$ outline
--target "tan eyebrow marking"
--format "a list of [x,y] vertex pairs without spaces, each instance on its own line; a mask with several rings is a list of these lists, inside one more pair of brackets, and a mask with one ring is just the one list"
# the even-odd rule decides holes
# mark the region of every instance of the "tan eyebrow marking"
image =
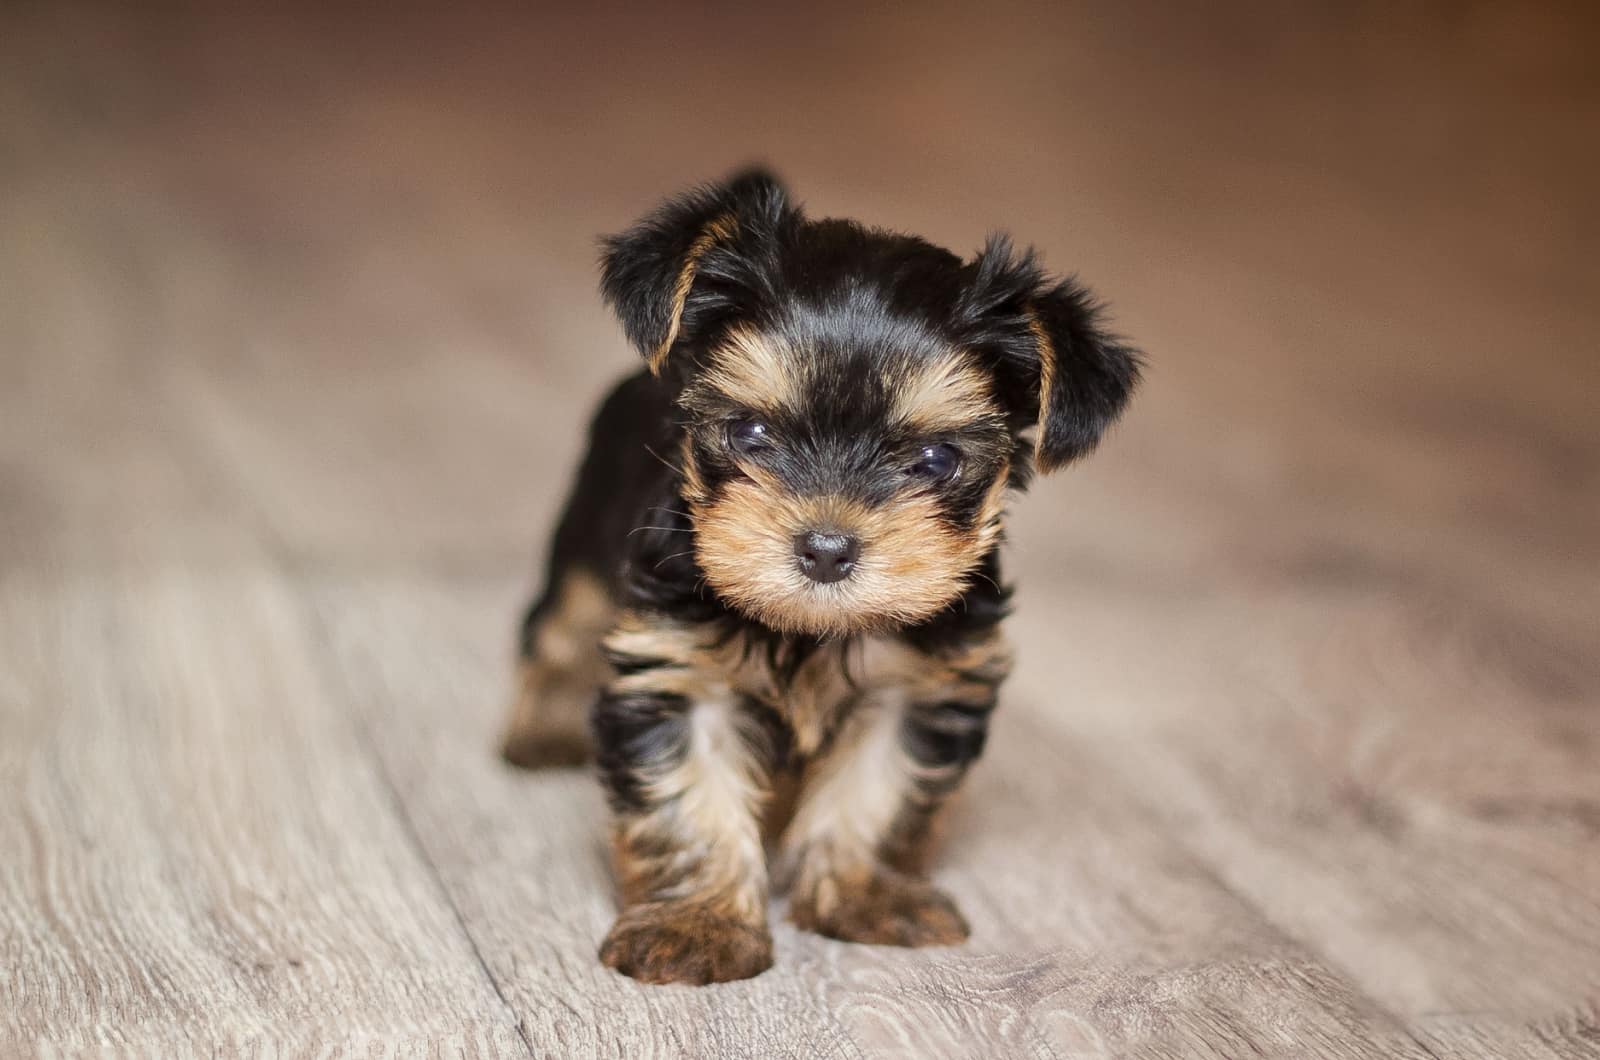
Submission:
[[992,398],[991,385],[986,373],[959,356],[947,356],[919,364],[902,376],[890,380],[894,405],[891,415],[894,420],[928,430],[962,426],[997,415],[999,411]]
[[717,391],[733,402],[755,410],[771,411],[781,406],[798,404],[802,395],[802,380],[797,362],[783,347],[767,336],[748,328],[739,328],[730,332],[713,353],[710,366],[694,387],[695,392],[687,396],[692,400],[708,389]]

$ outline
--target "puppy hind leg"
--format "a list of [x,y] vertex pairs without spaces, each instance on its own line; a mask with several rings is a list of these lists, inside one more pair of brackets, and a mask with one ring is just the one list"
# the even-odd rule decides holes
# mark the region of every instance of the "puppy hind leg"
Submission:
[[514,765],[528,769],[582,764],[591,757],[588,714],[609,673],[599,644],[615,617],[615,609],[599,579],[586,571],[573,568],[548,587],[545,596],[532,608],[524,627],[515,696],[501,743],[502,758]]

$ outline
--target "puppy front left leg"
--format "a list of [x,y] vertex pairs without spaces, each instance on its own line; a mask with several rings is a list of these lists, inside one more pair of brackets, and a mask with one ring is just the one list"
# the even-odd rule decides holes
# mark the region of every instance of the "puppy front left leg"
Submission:
[[844,725],[813,770],[785,839],[786,863],[791,872],[790,919],[801,928],[846,941],[908,946],[955,944],[967,938],[969,927],[953,901],[926,878],[924,869],[934,818],[981,752],[999,685],[1010,668],[1009,648],[994,629],[929,655],[904,647],[892,664],[890,684],[872,690]]
[[772,964],[772,943],[766,920],[768,882],[759,822],[773,770],[786,744],[771,713],[744,700],[696,645],[691,631],[629,616],[606,646],[620,673],[597,703],[593,720],[601,775],[614,811],[613,850],[622,910],[599,951],[602,962],[641,982],[702,984],[750,978]]

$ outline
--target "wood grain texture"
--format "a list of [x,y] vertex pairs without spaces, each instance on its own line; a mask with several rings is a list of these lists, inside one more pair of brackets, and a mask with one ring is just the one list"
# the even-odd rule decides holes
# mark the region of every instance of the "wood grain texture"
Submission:
[[[1578,6],[1312,10],[1301,5],[927,7],[918,13],[721,9],[710,23],[670,11],[344,15],[312,6],[139,14],[111,6],[19,4],[0,13],[0,1055],[764,1057],[1594,1057],[1600,1053],[1600,332],[1594,13]],[[970,915],[973,940],[939,952],[848,946],[775,924],[777,966],[754,980],[702,989],[644,987],[602,968],[594,952],[613,914],[598,787],[581,772],[516,773],[493,754],[512,679],[511,635],[594,399],[631,358],[594,292],[594,235],[623,226],[660,194],[757,157],[776,165],[815,212],[859,215],[968,250],[1002,225],[1113,299],[1118,326],[1152,351],[1150,383],[1093,461],[1040,483],[1010,524],[1019,660],[986,755],[950,816],[935,875]]]
[[[229,501],[170,433],[178,418],[156,390],[131,380],[71,434],[94,447],[81,481],[68,465],[28,486],[31,528],[13,528],[11,561],[0,575],[0,785],[6,794],[0,824],[0,1056],[91,1048],[150,1056],[386,1051],[389,1055],[525,1055],[525,1044],[411,834],[356,717],[337,709],[318,673],[296,597],[248,534],[229,532]],[[53,430],[49,417],[13,392],[0,402],[8,428],[20,428],[17,453]],[[95,514],[57,525],[57,511]]]

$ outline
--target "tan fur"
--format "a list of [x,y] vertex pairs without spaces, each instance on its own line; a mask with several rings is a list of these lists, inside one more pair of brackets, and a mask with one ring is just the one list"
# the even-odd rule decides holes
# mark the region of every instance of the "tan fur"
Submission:
[[876,862],[878,846],[893,826],[912,784],[914,764],[899,743],[905,707],[899,694],[877,695],[851,715],[822,760],[807,772],[800,801],[782,844],[793,878],[790,891],[815,904],[824,916],[838,903],[841,876],[868,874]]
[[929,434],[968,426],[972,423],[1002,416],[992,397],[991,384],[985,373],[960,354],[953,355],[918,362],[907,371],[904,377],[893,381],[894,409],[890,416],[894,421]]
[[714,630],[668,623],[636,612],[625,612],[605,642],[609,649],[628,655],[671,660],[671,665],[615,679],[609,686],[618,691],[659,691],[682,695],[694,702],[735,693],[756,699],[782,714],[794,731],[795,748],[802,756],[812,753],[831,732],[839,709],[857,689],[846,669],[861,653],[844,640],[819,647],[793,674],[782,680],[771,670],[764,650],[741,636],[725,639]]
[[802,391],[803,379],[799,363],[770,337],[748,328],[740,328],[731,332],[713,354],[710,365],[691,385],[682,400],[691,407],[701,395],[715,392],[748,409],[770,412],[797,401]]
[[826,877],[815,892],[797,892],[791,901],[790,918],[797,927],[843,941],[911,947],[953,945],[966,940],[971,930],[953,900],[925,878],[879,867],[869,871],[857,871]]
[[853,642],[837,641],[819,647],[779,690],[777,680],[769,673],[764,674],[764,685],[768,692],[754,694],[773,705],[787,721],[793,733],[794,749],[799,756],[808,757],[814,754],[833,736],[843,714],[860,693],[861,647]]
[[747,654],[740,640],[723,640],[713,628],[668,621],[646,613],[627,610],[620,615],[613,631],[604,638],[605,649],[626,656],[667,660],[667,665],[640,673],[618,676],[608,686],[617,692],[658,691],[681,695],[695,703],[728,697],[732,690],[746,691],[750,678],[744,674]]
[[701,258],[718,242],[732,238],[736,231],[736,220],[731,213],[712,220],[690,246],[674,286],[668,330],[663,340],[647,359],[647,365],[652,374],[659,375],[666,358],[678,335],[683,311]]
[[1005,501],[1008,490],[1011,466],[1008,460],[1000,469],[980,507],[976,522],[978,543],[981,549],[986,550],[998,543],[1003,528],[1006,511]]
[[569,573],[559,588],[555,607],[548,613],[533,635],[530,654],[519,663],[518,689],[502,743],[502,754],[511,763],[526,767],[580,763],[589,756],[587,711],[610,673],[599,651],[599,641],[614,620],[615,608],[601,581],[589,574],[577,571]]
[[[711,584],[738,608],[777,630],[816,634],[845,634],[927,619],[959,595],[982,558],[998,537],[999,522],[987,518],[972,535],[959,533],[939,521],[935,498],[928,493],[908,493],[876,508],[836,497],[796,497],[756,469],[743,480],[731,483],[716,502],[696,510],[697,558]],[[850,578],[831,584],[813,583],[798,570],[793,559],[793,535],[819,527],[854,534],[861,540],[861,555]],[[995,507],[1004,491],[1004,478],[996,485]]]
[[1029,310],[1029,329],[1036,343],[1039,361],[1039,413],[1034,445],[1035,464],[1042,471],[1054,470],[1054,464],[1044,452],[1045,423],[1050,405],[1051,395],[1055,382],[1055,355],[1053,346],[1041,321]]
[[993,696],[995,686],[1008,674],[1011,662],[1010,645],[996,633],[948,655],[930,656],[888,638],[868,638],[863,644],[852,688],[859,700],[822,759],[807,772],[802,798],[786,838],[785,846],[794,851],[824,844],[837,856],[853,862],[869,862],[876,858],[907,798],[914,797],[913,784],[927,773],[905,751],[898,738],[910,703],[952,701],[978,705]]

